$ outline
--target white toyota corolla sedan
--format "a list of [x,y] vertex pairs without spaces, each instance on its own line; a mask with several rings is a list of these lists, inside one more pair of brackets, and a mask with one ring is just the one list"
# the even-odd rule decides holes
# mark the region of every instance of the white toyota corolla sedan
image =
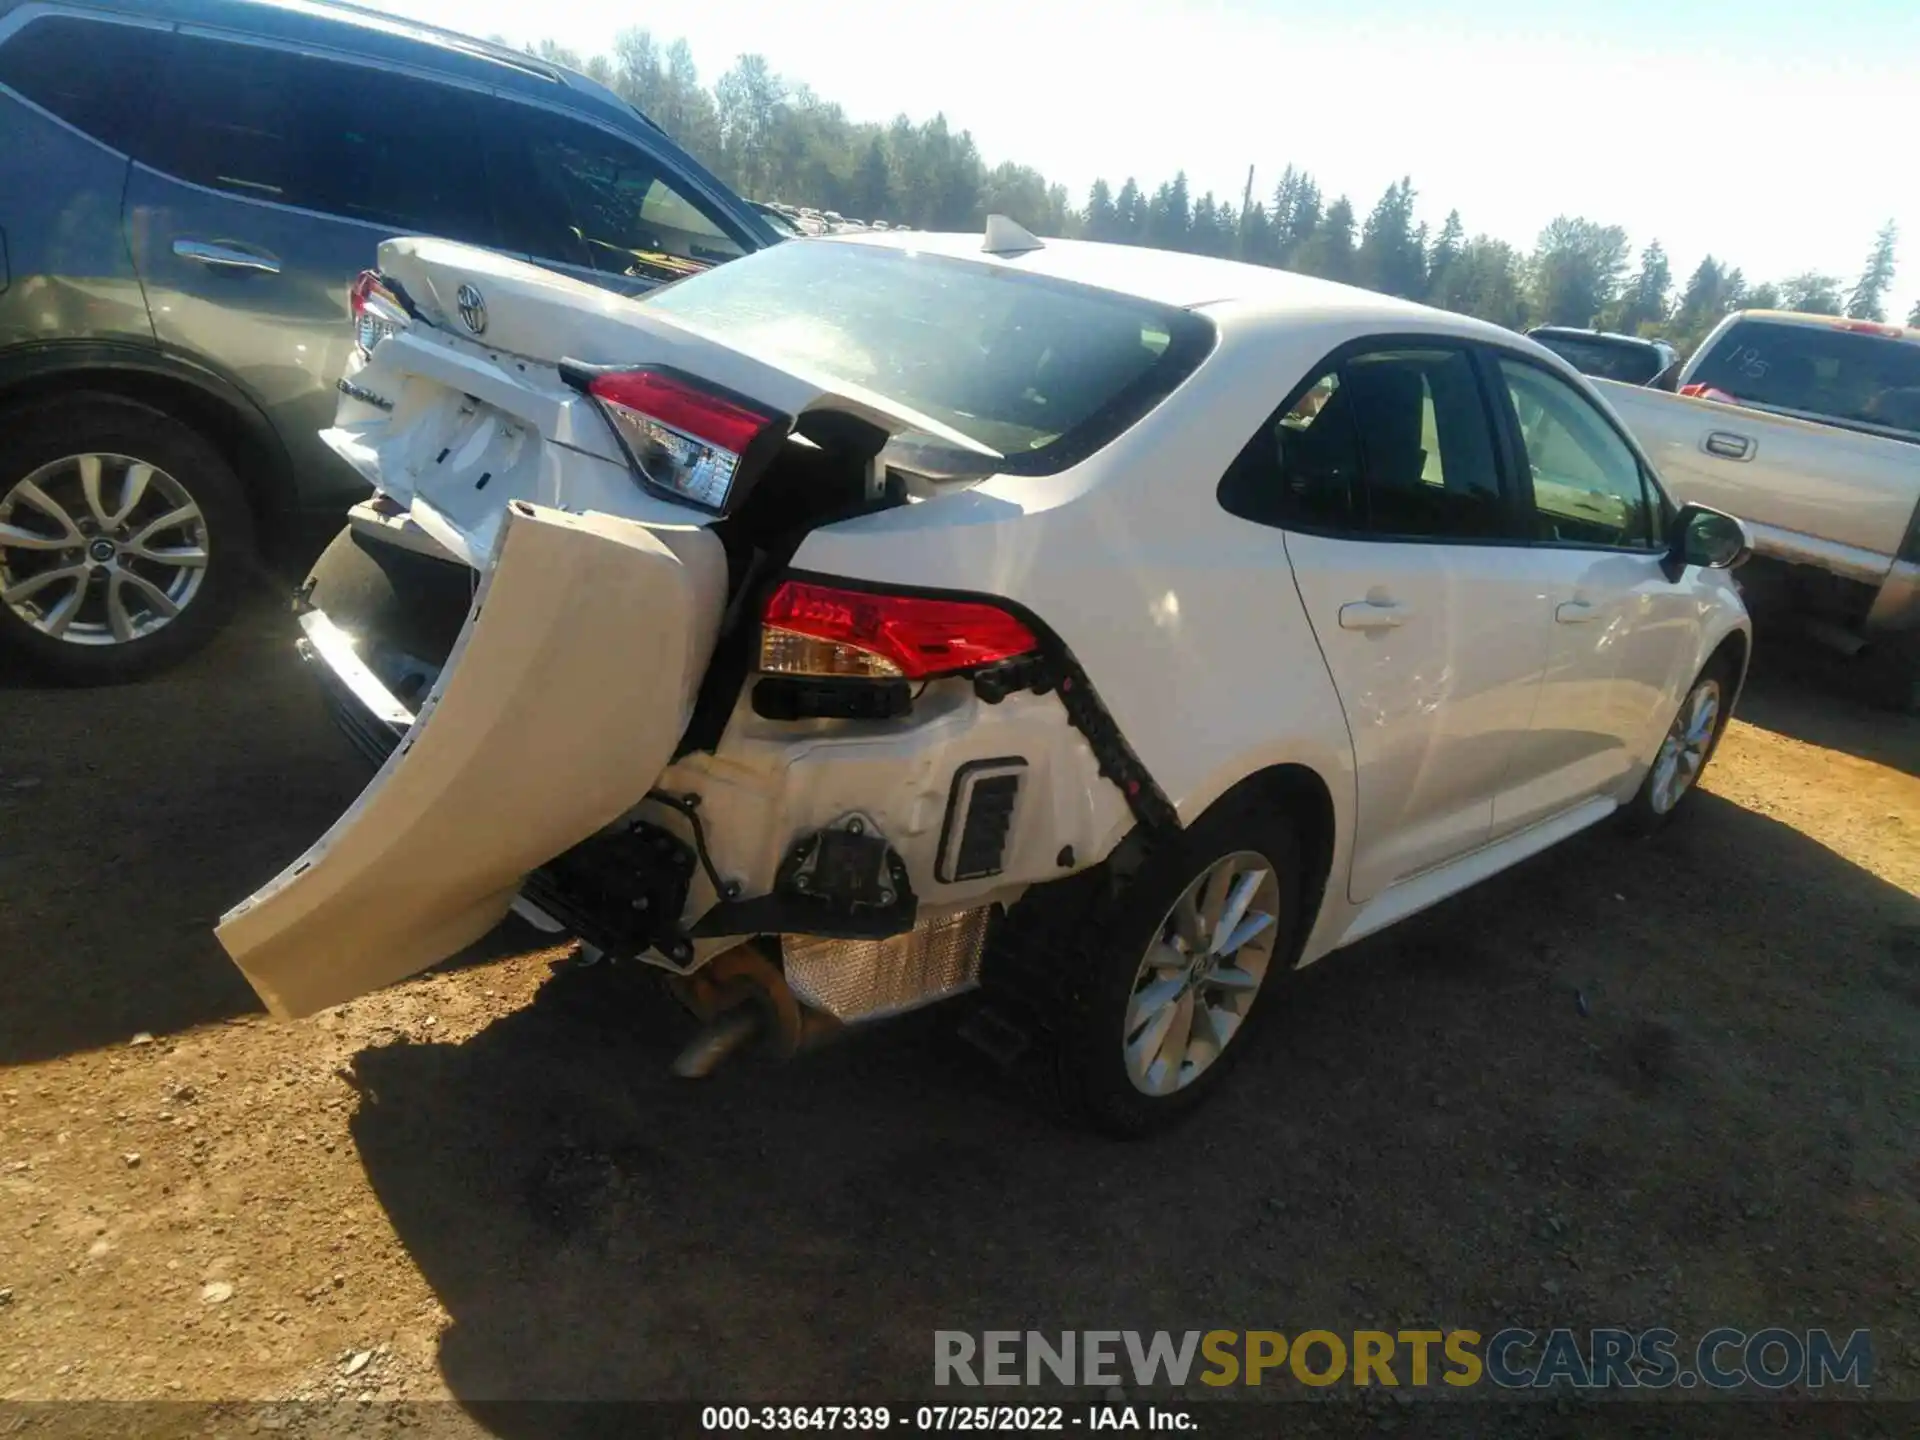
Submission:
[[328,443],[374,486],[299,592],[300,645],[343,727],[379,768],[361,798],[315,846],[221,921],[219,939],[276,1015],[304,1015],[443,960],[513,912],[617,961],[656,965],[705,1024],[678,1063],[698,1075],[749,1039],[790,1053],[841,1028],[973,990],[972,1024],[1029,1047],[1088,1121],[1117,1134],[1150,1130],[1208,1095],[1279,1000],[1282,977],[1611,816],[1656,827],[1692,793],[1743,683],[1751,629],[1728,572],[1747,552],[1738,520],[1669,502],[1652,467],[1586,380],[1545,348],[1492,325],[1284,272],[1184,254],[1036,238],[995,216],[984,235],[876,234],[792,241],[633,301],[474,248],[394,239],[353,291],[357,346]]

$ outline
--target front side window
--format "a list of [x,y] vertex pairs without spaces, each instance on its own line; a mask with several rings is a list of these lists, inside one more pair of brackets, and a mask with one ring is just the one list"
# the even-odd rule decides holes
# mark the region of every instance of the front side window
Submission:
[[1221,486],[1221,503],[1232,512],[1264,523],[1382,538],[1483,540],[1513,538],[1512,517],[1502,491],[1491,426],[1471,359],[1465,351],[1446,349],[1392,349],[1354,355],[1317,376],[1240,454]]
[[493,99],[483,103],[508,244],[538,259],[587,266],[605,275],[667,283],[744,254],[746,249],[657,157],[635,141],[572,118],[531,106]]
[[0,83],[114,150],[129,154],[135,137],[145,128],[150,93],[149,78],[159,71],[170,36],[164,31],[133,25],[55,15],[36,18],[0,47]]
[[1656,544],[1656,509],[1636,455],[1592,403],[1564,382],[1531,365],[1502,358],[1500,368],[1518,420],[1529,466],[1536,538],[1546,542],[1642,549]]
[[378,69],[248,44],[180,35],[157,122],[134,148],[135,158],[184,180],[242,197],[284,204],[377,225],[393,233],[419,233],[489,245],[496,243],[468,94],[460,89]]

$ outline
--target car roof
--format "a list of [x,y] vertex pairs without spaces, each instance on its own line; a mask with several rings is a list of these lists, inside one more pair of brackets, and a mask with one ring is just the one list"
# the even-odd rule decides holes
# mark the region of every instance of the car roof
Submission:
[[[339,0],[84,0],[84,7],[182,24],[223,28],[289,42],[310,44],[434,71],[579,110],[606,114],[658,128],[652,121],[600,83],[573,70],[499,44]],[[19,0],[0,0],[0,15],[15,7]]]
[[1658,348],[1668,343],[1658,338],[1632,335],[1583,327],[1551,325],[1531,327],[1526,333],[1530,336],[1547,336],[1560,338],[1592,340],[1652,348]]
[[1512,331],[1469,317],[1377,292],[1280,269],[1215,257],[1104,242],[1048,238],[1036,249],[998,254],[984,253],[981,232],[890,231],[845,233],[810,240],[806,243],[862,244],[952,257],[1080,283],[1183,309],[1230,309],[1254,313],[1337,313],[1389,332],[1398,321],[1411,329],[1430,330],[1438,317],[1459,334],[1483,334],[1510,343],[1520,339]]

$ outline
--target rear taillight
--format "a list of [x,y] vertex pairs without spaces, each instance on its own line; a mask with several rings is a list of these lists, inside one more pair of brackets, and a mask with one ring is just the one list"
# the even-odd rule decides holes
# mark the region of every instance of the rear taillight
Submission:
[[378,271],[368,270],[360,273],[351,286],[349,298],[351,315],[354,322],[357,348],[363,357],[368,356],[380,340],[408,326],[408,316],[401,301]]
[[1678,393],[1682,396],[1703,399],[1726,404],[1739,404],[1735,396],[1716,387],[1702,383],[1694,383],[1681,387]]
[[671,496],[716,511],[723,509],[736,486],[748,452],[760,439],[785,434],[784,419],[669,374],[648,370],[599,372],[585,387],[607,417],[640,479]]
[[1040,648],[1032,630],[1017,617],[994,604],[842,589],[788,580],[777,588],[763,609],[759,664],[763,672],[806,676],[920,680],[970,671],[1030,654]]

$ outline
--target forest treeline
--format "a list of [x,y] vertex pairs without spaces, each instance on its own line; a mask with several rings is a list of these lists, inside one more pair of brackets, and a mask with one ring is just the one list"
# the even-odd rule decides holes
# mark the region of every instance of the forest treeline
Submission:
[[[1810,271],[1775,280],[1750,280],[1738,266],[1709,254],[1681,284],[1657,238],[1633,254],[1624,228],[1580,217],[1558,217],[1542,230],[1530,252],[1483,233],[1470,234],[1456,209],[1436,229],[1415,216],[1417,193],[1409,177],[1392,184],[1362,216],[1346,194],[1327,196],[1311,174],[1287,165],[1270,191],[1194,195],[1184,172],[1147,188],[1130,175],[1117,186],[1098,179],[1080,203],[1029,165],[985,163],[968,131],[954,129],[943,114],[917,123],[902,115],[886,125],[849,120],[841,106],[777,75],[762,55],[745,54],[710,87],[703,85],[686,41],[663,44],[644,28],[618,35],[611,55],[584,57],[547,41],[533,50],[544,58],[579,69],[621,93],[742,194],[932,230],[979,228],[988,213],[1005,213],[1040,235],[1085,237],[1237,258],[1369,287],[1519,328],[1540,324],[1578,325],[1669,339],[1685,354],[1726,314],[1740,308],[1779,308],[1883,321],[1895,271],[1897,233],[1891,221],[1875,236],[1860,274],[1852,280]],[[1906,321],[1920,326],[1920,302]]]

